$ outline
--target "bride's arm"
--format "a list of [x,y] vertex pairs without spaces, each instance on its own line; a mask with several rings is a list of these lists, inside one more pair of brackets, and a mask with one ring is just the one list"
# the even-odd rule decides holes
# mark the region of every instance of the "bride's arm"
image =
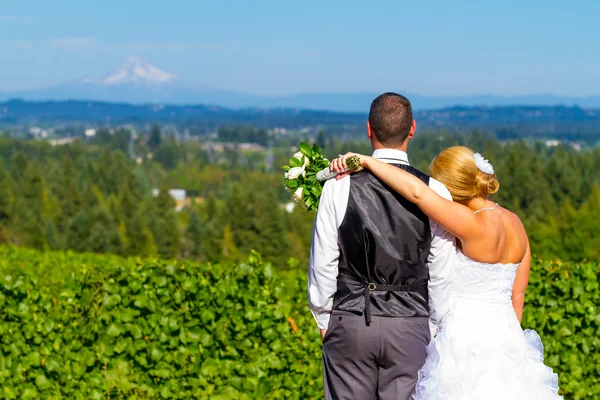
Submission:
[[525,255],[517,270],[516,278],[513,285],[512,296],[512,303],[519,322],[521,323],[524,306],[525,295],[529,277],[530,269],[530,260],[531,260],[529,243],[528,242]]
[[[361,166],[368,169],[375,175],[408,200],[418,205],[421,210],[440,225],[464,242],[481,236],[481,229],[472,210],[464,205],[446,199],[440,196],[421,180],[413,175],[401,169],[368,156],[359,155],[361,162]],[[332,161],[331,168],[340,172],[346,168],[345,160],[356,153],[348,153],[343,156]]]

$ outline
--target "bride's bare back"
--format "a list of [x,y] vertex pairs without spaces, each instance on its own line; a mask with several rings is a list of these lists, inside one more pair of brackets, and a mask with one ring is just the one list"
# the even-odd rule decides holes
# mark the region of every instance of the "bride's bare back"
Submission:
[[511,263],[517,264],[522,262],[527,249],[527,235],[522,223],[518,216],[503,207],[495,205],[487,206],[490,202],[487,202],[486,207],[475,215],[477,223],[481,225],[481,229],[476,230],[482,234],[470,238],[462,247],[464,254],[477,261],[489,263],[502,263],[506,264]]

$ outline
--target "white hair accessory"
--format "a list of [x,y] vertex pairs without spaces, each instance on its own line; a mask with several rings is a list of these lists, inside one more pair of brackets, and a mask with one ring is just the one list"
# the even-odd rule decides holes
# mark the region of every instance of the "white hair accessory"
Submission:
[[483,158],[483,156],[479,153],[475,153],[474,156],[476,165],[478,169],[487,174],[494,174],[494,168],[488,160]]

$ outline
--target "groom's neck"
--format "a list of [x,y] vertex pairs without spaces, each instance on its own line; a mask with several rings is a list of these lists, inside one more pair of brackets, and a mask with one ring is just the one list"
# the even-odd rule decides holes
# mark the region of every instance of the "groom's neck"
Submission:
[[391,147],[385,146],[377,142],[372,142],[373,151],[374,150],[387,149],[403,151],[403,152],[407,152],[408,143],[407,142],[409,141],[405,141],[405,142],[402,146],[398,147]]

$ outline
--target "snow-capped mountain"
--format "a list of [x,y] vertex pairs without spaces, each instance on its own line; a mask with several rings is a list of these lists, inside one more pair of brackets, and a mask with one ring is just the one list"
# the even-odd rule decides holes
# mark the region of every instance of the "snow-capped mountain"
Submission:
[[186,81],[147,62],[135,56],[131,56],[125,62],[105,76],[80,78],[67,83],[46,88],[13,93],[0,93],[0,100],[19,98],[26,100],[86,100],[128,103],[147,103],[200,104],[223,105],[233,107],[239,107],[246,106],[251,103],[247,99],[252,96],[241,93],[213,88],[193,82]]
[[172,82],[178,79],[177,77],[162,70],[150,64],[135,56],[131,56],[123,64],[101,80],[101,84],[108,85],[137,84],[162,84]]
[[[187,81],[148,63],[137,57],[131,56],[120,66],[105,76],[79,79],[64,84],[46,88],[27,91],[4,93],[0,92],[0,101],[17,98],[25,100],[86,100],[110,102],[142,104],[154,103],[171,104],[200,104],[239,108],[247,107],[312,109],[347,112],[367,112],[371,102],[379,93],[302,93],[284,96],[263,96],[209,87],[195,82]],[[540,106],[565,105],[578,105],[584,107],[600,107],[600,96],[578,97],[555,96],[548,94],[510,97],[491,95],[457,96],[422,96],[408,93],[404,93],[409,97],[415,109],[434,109],[458,105],[467,106],[530,105]],[[389,90],[403,92],[395,87]]]

